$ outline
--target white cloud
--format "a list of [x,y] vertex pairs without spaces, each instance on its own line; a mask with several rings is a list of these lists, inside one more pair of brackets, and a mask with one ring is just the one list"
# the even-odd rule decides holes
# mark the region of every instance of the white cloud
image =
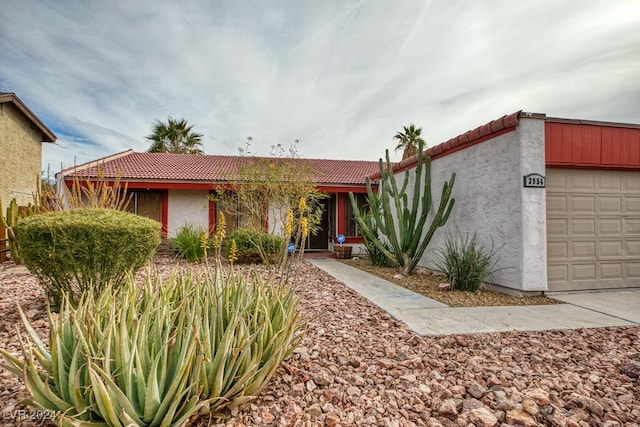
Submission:
[[14,91],[59,137],[57,146],[45,145],[44,164],[78,163],[127,149],[146,150],[153,120],[184,116],[205,138],[206,153],[235,154],[249,134],[254,138],[254,152],[268,154],[270,145],[301,139],[300,153],[309,157],[376,159],[394,145],[392,135],[409,122],[423,127],[428,142],[432,145],[518,109],[567,117],[640,123],[640,87],[636,84],[640,66],[640,8],[635,1],[504,2],[500,0],[443,2],[404,0],[391,5],[386,1],[222,1],[92,2],[7,0],[0,10],[0,91]]

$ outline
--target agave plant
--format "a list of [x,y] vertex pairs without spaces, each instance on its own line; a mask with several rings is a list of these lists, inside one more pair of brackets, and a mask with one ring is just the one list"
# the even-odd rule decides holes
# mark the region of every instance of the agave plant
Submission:
[[232,272],[224,276],[219,269],[214,273],[177,272],[164,282],[155,274],[149,274],[140,293],[132,277],[119,289],[108,289],[97,295],[86,293],[75,309],[66,298],[57,318],[49,313],[50,333],[48,347],[39,337],[19,307],[19,312],[28,334],[28,340],[21,340],[23,360],[1,349],[6,362],[3,366],[23,379],[32,399],[28,403],[37,408],[55,413],[58,424],[70,426],[179,426],[199,411],[214,412],[226,407],[232,408],[253,398],[273,375],[278,365],[299,343],[303,326],[297,315],[298,300],[292,287],[275,284],[257,277]]

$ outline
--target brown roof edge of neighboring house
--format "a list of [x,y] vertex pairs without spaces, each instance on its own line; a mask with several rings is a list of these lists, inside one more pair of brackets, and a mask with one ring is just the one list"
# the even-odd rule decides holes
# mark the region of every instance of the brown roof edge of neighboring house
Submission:
[[[520,110],[504,116],[464,133],[423,151],[423,157],[429,156],[433,158],[441,157],[445,155],[484,141],[501,134],[515,129],[518,124],[520,117],[535,118],[545,119],[546,115],[539,113],[527,113]],[[412,168],[416,166],[418,156],[417,154],[393,165],[393,172],[398,173]],[[380,173],[378,172],[369,177],[373,180],[380,179]]]
[[99,165],[134,153],[134,150],[130,148],[126,150],[110,155],[74,166],[64,169],[57,173],[56,176],[62,175],[64,177],[68,175],[73,175],[80,174],[84,170],[92,168]]
[[42,133],[42,142],[47,142],[54,143],[57,138],[55,134],[43,124],[38,117],[13,93],[0,93],[0,104],[10,102],[19,110],[34,124],[35,124]]

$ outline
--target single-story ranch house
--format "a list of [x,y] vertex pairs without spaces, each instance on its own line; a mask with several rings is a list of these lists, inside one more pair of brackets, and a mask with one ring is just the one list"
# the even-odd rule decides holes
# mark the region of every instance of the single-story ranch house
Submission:
[[[187,223],[213,231],[217,218],[217,212],[224,212],[227,222],[227,232],[242,225],[243,218],[236,213],[236,208],[229,209],[214,200],[216,191],[228,189],[230,178],[236,176],[239,169],[247,166],[253,158],[244,156],[198,155],[157,153],[140,153],[129,150],[64,170],[60,174],[68,186],[72,186],[74,174],[82,177],[82,181],[96,179],[103,173],[106,180],[121,179],[133,196],[130,208],[133,212],[160,221],[163,237],[174,237],[178,230]],[[353,216],[348,192],[353,192],[360,200],[365,201],[366,187],[365,178],[378,170],[378,162],[297,158],[272,160],[303,163],[312,175],[310,179],[317,184],[317,189],[330,196],[321,201],[325,213],[320,224],[320,232],[310,238],[306,248],[312,250],[329,250],[336,235],[343,234],[348,244],[362,244]],[[269,224],[274,218],[263,218],[263,223]]]
[[[498,249],[499,260],[492,282],[506,292],[524,293],[640,287],[640,125],[550,118],[545,115],[518,111],[500,118],[426,150],[426,154],[432,157],[432,183],[433,203],[437,205],[442,184],[455,171],[457,176],[453,194],[457,203],[446,227],[455,227],[464,233],[476,232],[484,245]],[[103,166],[107,178],[113,179],[119,174],[135,193],[135,212],[156,218],[162,223],[165,235],[172,236],[186,221],[208,227],[215,221],[216,207],[209,195],[243,161],[243,157],[223,156],[200,156],[136,153],[131,150],[62,171],[61,175],[68,184],[75,173],[85,177],[97,177],[97,165]],[[311,249],[330,249],[332,237],[344,233],[352,244],[360,242],[349,208],[348,192],[366,193],[365,176],[370,176],[374,182],[379,178],[377,162],[299,159],[311,163],[317,172],[317,187],[331,195],[327,201],[322,233],[311,242]],[[419,265],[430,267],[433,250],[442,244],[443,233],[438,232]],[[416,157],[394,164],[394,170],[399,178],[406,172],[414,173]]]

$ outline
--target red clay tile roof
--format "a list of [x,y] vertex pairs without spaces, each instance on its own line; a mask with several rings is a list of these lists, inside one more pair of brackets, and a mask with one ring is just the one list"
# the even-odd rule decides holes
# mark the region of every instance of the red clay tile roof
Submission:
[[[123,152],[74,167],[66,169],[61,172],[65,177],[76,174],[83,177],[98,177],[98,168],[103,171],[105,178],[114,178],[119,177],[124,181],[153,181],[188,182],[227,182],[234,179],[235,172],[253,158],[241,156],[169,154],[165,153],[140,153],[128,150]],[[365,185],[365,178],[378,170],[378,162],[370,161],[337,160],[323,159],[300,159],[273,159],[277,161],[292,161],[309,165],[314,173],[314,181],[319,184],[330,185]]]

